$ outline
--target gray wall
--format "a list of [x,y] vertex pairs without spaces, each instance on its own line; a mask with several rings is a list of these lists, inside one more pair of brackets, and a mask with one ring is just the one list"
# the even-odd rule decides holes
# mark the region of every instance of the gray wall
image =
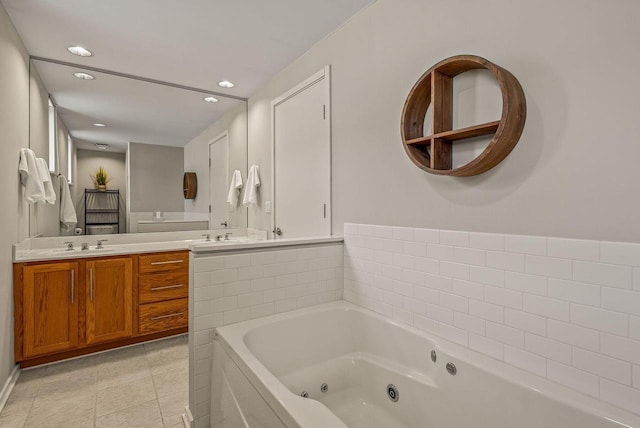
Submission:
[[[31,66],[30,70],[29,107],[30,114],[29,129],[29,146],[35,153],[37,157],[44,158],[47,163],[49,163],[49,124],[48,101],[48,93],[35,67]],[[36,236],[40,235],[47,236],[57,236],[59,232],[58,222],[51,218],[53,213],[55,216],[55,207],[41,204],[32,204],[29,209],[29,236]]]
[[180,147],[172,147],[148,144],[130,143],[129,148],[130,199],[131,203],[130,212],[151,212],[155,211],[172,212],[184,212],[184,199],[182,190],[184,167],[184,149]]
[[72,195],[78,218],[78,227],[84,228],[84,192],[85,188],[93,189],[95,187],[91,178],[100,166],[104,167],[111,179],[107,187],[109,189],[118,189],[120,192],[120,220],[119,229],[121,233],[126,232],[126,209],[125,205],[126,197],[126,174],[125,161],[126,157],[125,153],[119,153],[78,149],[76,152],[77,161],[76,166],[76,179],[72,186]]
[[[332,65],[332,180],[334,233],[342,233],[343,222],[368,223],[640,242],[638,187],[640,150],[640,104],[636,96],[640,93],[640,56],[636,55],[640,29],[635,22],[640,13],[640,2],[629,0],[606,2],[598,0],[544,0],[533,2],[498,0],[473,2],[461,0],[378,0],[282,71],[249,100],[249,164],[261,165],[263,201],[271,199],[270,101],[325,66]],[[402,149],[400,134],[400,115],[406,96],[421,74],[442,58],[465,53],[480,55],[511,71],[520,81],[527,97],[528,117],[522,138],[512,153],[497,168],[473,178],[438,177],[415,168]],[[271,215],[250,210],[249,225],[268,230]]]
[[0,127],[2,131],[0,145],[0,158],[3,162],[3,166],[0,170],[0,191],[7,208],[0,210],[0,389],[4,386],[14,366],[13,351],[13,321],[12,244],[28,237],[28,210],[22,198],[22,189],[20,185],[17,170],[20,148],[29,146],[29,81],[28,56],[19,38],[2,5],[0,5],[0,77]]
[[38,157],[43,157],[49,164],[49,127],[48,92],[43,83],[35,67],[32,66],[30,73],[30,88],[29,95],[30,101],[29,106],[31,118],[29,125],[30,135],[30,148],[35,152]]

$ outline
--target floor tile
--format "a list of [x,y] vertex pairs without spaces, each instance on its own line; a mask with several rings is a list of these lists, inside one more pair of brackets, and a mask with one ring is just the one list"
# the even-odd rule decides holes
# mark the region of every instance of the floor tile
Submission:
[[160,427],[183,428],[181,416],[188,401],[188,335],[183,335],[163,340],[119,349],[22,371],[0,416],[0,428],[81,428],[110,427]]
[[135,405],[144,403],[156,399],[154,387],[151,377],[143,378],[129,383],[118,385],[103,389],[98,391],[97,406],[97,415],[98,417],[131,407]]
[[70,398],[53,401],[47,401],[48,405],[43,405],[33,407],[28,417],[25,427],[30,428],[58,427],[63,428],[71,427],[76,428],[93,427],[95,410],[95,396],[88,396],[79,395]]
[[25,412],[21,413],[11,413],[5,414],[6,406],[0,415],[0,427],[5,428],[23,428],[27,419],[28,415],[29,414]]
[[75,376],[86,376],[97,372],[98,355],[92,355],[83,357],[65,361],[53,364],[46,367],[42,380],[45,382],[52,382],[67,378],[71,372]]
[[60,418],[45,418],[37,420],[34,420],[30,417],[24,427],[25,428],[95,428],[93,412],[89,414],[72,416],[66,415]]
[[19,387],[16,385],[12,391],[1,413],[4,416],[22,414],[28,414],[32,406],[35,395],[36,395],[37,387],[24,387],[26,386]]
[[17,384],[26,383],[38,383],[42,380],[45,371],[45,367],[37,367],[33,368],[22,369],[20,374],[18,378]]
[[99,360],[100,364],[108,363],[113,362],[117,362],[137,357],[146,357],[146,351],[143,343],[138,345],[107,351],[99,355]]
[[188,347],[183,349],[175,349],[170,352],[149,355],[148,360],[151,368],[151,372],[153,375],[161,373],[166,371],[180,369],[188,366]]
[[177,349],[183,349],[188,343],[188,334],[182,334],[184,335],[175,336],[165,339],[157,341],[149,342],[144,344],[145,349],[148,355],[151,355],[164,353],[171,352]]
[[188,369],[180,369],[176,370],[170,370],[154,375],[153,376],[153,381],[158,398],[177,393],[183,393],[188,391]]
[[185,408],[188,404],[188,393],[182,392],[168,395],[158,399],[163,420],[165,426],[170,426],[182,423],[182,415],[185,411]]
[[76,376],[74,373],[67,373],[67,377],[56,381],[44,383],[40,386],[33,402],[33,408],[39,408],[45,406],[56,406],[63,401],[83,400],[83,403],[90,401],[92,406],[95,401],[96,393],[97,392],[96,375],[92,374],[87,376],[81,375]]
[[149,364],[145,355],[125,358],[108,362],[101,363],[98,372],[98,389],[102,390],[106,388],[150,377]]
[[24,397],[32,397],[36,394],[39,389],[42,382],[39,380],[35,381],[25,382],[17,382],[12,390],[11,395],[21,398]]
[[108,414],[97,418],[96,424],[96,428],[155,428],[162,427],[162,420],[157,401],[157,399],[121,410],[114,413]]

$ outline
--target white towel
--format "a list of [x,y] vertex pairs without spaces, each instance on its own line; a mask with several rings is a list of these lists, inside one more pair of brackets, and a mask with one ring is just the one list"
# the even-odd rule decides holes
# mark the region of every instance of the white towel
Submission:
[[45,192],[43,182],[38,173],[38,168],[35,153],[30,149],[21,149],[20,156],[19,171],[21,182],[25,186],[24,198],[30,203],[41,202],[45,200]]
[[60,222],[63,228],[68,231],[73,229],[77,223],[77,218],[74,206],[71,198],[70,191],[67,178],[62,175],[60,177]]
[[39,176],[42,181],[45,195],[44,201],[48,204],[54,205],[56,201],[56,196],[50,174],[48,166],[45,160],[41,158],[36,158],[36,162]]
[[244,193],[243,200],[243,205],[247,206],[251,204],[257,205],[258,188],[260,187],[259,169],[257,165],[252,165],[249,170],[247,178],[247,182]]
[[240,189],[243,187],[243,182],[240,170],[235,170],[232,175],[227,201],[230,206],[230,208],[234,209],[237,207],[240,193]]

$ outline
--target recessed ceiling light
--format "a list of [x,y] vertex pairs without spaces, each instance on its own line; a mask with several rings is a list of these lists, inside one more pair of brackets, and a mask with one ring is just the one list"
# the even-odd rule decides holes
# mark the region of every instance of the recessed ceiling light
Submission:
[[93,55],[93,53],[85,48],[81,46],[70,46],[66,48],[69,52],[75,55],[83,57],[89,57]]
[[235,84],[227,80],[223,80],[223,81],[218,82],[218,86],[225,88],[231,88],[235,86]]
[[75,72],[77,73],[73,73],[74,77],[85,80],[93,80],[96,78],[92,75],[87,73],[81,72]]
[[214,97],[210,96],[206,97],[204,97],[203,100],[208,103],[214,103],[218,102],[218,99]]
[[95,146],[98,150],[106,150],[111,146],[108,144],[100,143],[96,143]]
[[93,126],[98,127],[106,127],[106,125],[101,123],[94,123]]

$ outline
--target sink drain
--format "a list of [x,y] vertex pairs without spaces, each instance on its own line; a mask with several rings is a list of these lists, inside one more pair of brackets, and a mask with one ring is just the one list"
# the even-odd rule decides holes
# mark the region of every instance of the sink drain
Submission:
[[390,383],[387,387],[387,394],[389,398],[392,402],[397,402],[399,398],[399,394],[398,390],[396,386]]

